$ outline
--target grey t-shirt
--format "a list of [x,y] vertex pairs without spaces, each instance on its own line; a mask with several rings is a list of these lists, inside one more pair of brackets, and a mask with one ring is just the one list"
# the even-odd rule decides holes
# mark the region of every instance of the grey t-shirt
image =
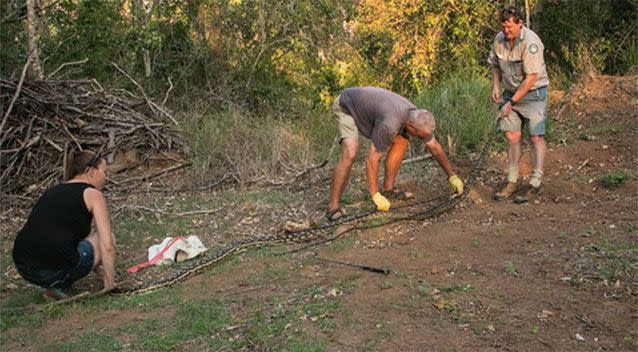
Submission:
[[352,116],[359,131],[363,136],[371,139],[376,149],[381,152],[385,152],[392,144],[395,137],[400,133],[406,137],[408,136],[404,129],[404,124],[408,117],[409,111],[417,108],[412,103],[405,98],[397,94],[382,88],[374,87],[353,87],[345,89],[341,92],[339,104],[348,114]]

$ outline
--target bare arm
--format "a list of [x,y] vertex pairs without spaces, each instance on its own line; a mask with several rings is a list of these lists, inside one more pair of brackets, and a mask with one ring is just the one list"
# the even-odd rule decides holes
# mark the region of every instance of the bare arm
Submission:
[[97,231],[98,239],[97,244],[99,248],[97,248],[101,256],[101,264],[103,267],[103,277],[104,289],[108,290],[114,287],[115,283],[115,259],[116,255],[115,246],[115,238],[111,230],[109,215],[106,201],[102,193],[96,189],[88,189],[85,193],[85,199],[89,210],[93,215]]
[[378,171],[379,167],[379,162],[383,155],[383,153],[379,152],[373,144],[371,144],[366,158],[366,170],[368,186],[369,191],[371,196],[379,192],[377,180]]
[[537,74],[536,73],[532,74],[528,74],[515,93],[511,98],[501,109],[501,116],[508,116],[513,106],[512,101],[516,102],[520,101],[525,94],[532,88],[535,83],[537,79]]
[[532,74],[528,74],[525,79],[518,88],[516,92],[512,97],[511,99],[515,102],[517,102],[521,100],[525,95],[534,85],[537,79],[538,74],[534,73]]
[[434,136],[431,140],[426,143],[427,148],[437,162],[445,172],[447,174],[448,178],[454,174],[448,159],[442,147]]

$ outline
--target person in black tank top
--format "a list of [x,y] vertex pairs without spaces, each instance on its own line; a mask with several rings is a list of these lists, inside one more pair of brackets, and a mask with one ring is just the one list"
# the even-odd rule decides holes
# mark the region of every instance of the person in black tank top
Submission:
[[[35,204],[24,227],[19,231],[15,240],[12,255],[17,269],[23,278],[39,286],[47,288],[68,288],[77,280],[89,274],[94,269],[103,279],[105,291],[115,287],[115,238],[111,231],[109,217],[105,199],[100,190],[106,181],[105,171],[106,161],[93,151],[74,152],[70,157],[66,169],[66,182],[52,187],[45,191]],[[91,234],[91,222],[95,223],[97,234]]]

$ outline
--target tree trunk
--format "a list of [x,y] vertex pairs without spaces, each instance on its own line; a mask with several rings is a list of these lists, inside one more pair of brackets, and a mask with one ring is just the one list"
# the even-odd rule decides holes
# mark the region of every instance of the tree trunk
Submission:
[[41,80],[45,78],[40,63],[38,48],[38,43],[36,31],[36,20],[34,0],[26,0],[27,8],[27,20],[28,50],[28,59],[30,63],[29,67],[28,76],[31,79],[36,79]]
[[532,10],[533,18],[533,30],[538,32],[539,28],[539,18],[542,11],[542,0],[536,0],[533,11]]

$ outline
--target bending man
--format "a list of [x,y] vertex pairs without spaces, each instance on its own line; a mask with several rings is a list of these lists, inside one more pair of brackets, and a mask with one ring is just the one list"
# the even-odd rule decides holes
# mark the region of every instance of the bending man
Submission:
[[[463,182],[453,172],[447,157],[441,146],[434,137],[435,121],[433,114],[426,110],[418,109],[407,99],[393,92],[378,87],[352,87],[344,90],[335,100],[332,110],[338,122],[338,126],[342,155],[335,168],[331,184],[331,192],[326,216],[330,220],[336,220],[345,214],[340,207],[340,198],[348,181],[351,168],[358,154],[359,144],[358,138],[360,134],[372,140],[366,159],[366,171],[369,193],[379,211],[388,211],[391,205],[388,199],[381,193],[394,192],[395,179],[409,144],[409,136],[420,138],[447,175],[450,184],[456,193],[463,194]],[[379,162],[386,152],[384,179],[382,190],[377,183]]]

